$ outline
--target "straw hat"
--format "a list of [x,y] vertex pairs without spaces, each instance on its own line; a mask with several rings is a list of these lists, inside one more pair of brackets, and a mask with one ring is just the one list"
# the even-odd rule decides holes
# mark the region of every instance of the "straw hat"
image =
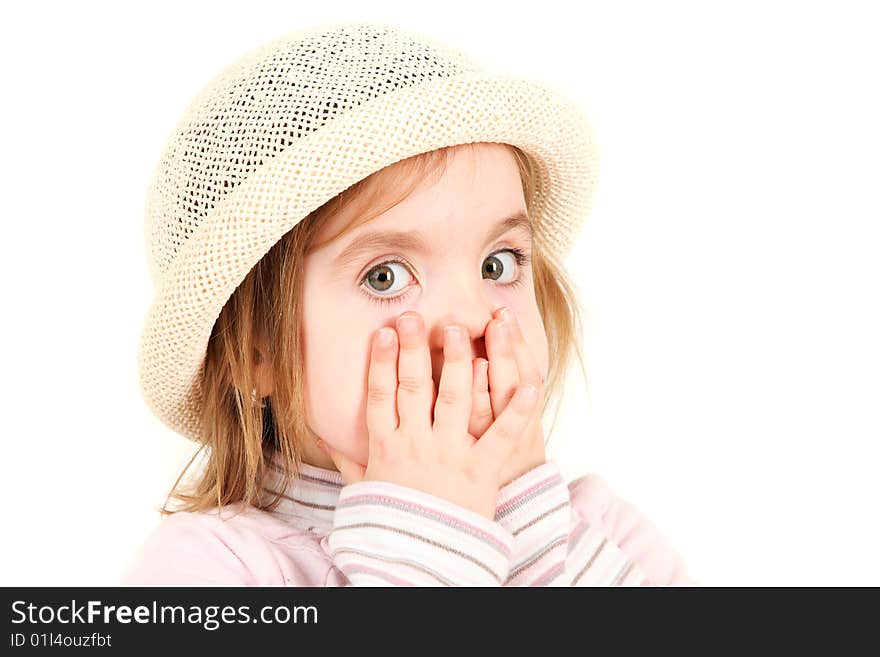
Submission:
[[192,440],[200,440],[201,369],[212,328],[225,303],[250,270],[278,240],[308,214],[356,182],[393,163],[432,149],[475,142],[500,142],[520,147],[532,160],[536,173],[536,191],[530,203],[536,243],[563,262],[588,215],[599,162],[590,124],[575,103],[547,85],[484,68],[467,55],[427,36],[384,24],[359,22],[326,25],[289,33],[251,51],[221,72],[193,99],[166,142],[147,192],[145,230],[149,269],[156,291],[141,332],[138,359],[140,387],[149,407],[168,427]]

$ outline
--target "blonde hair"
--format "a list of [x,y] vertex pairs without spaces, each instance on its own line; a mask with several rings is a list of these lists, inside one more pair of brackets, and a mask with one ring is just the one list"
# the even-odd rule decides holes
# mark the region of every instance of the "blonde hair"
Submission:
[[[305,436],[318,438],[305,422],[303,337],[301,332],[302,288],[305,255],[402,202],[428,175],[443,176],[452,146],[409,157],[368,176],[317,208],[284,235],[247,275],[224,306],[211,332],[202,373],[202,426],[206,428],[200,446],[178,477],[160,511],[164,516],[180,511],[196,512],[241,502],[266,510],[273,510],[281,499],[280,491],[267,500],[264,485],[275,453],[281,456],[283,491],[299,473]],[[552,259],[535,238],[531,256],[535,293],[548,341],[549,362],[542,416],[553,399],[557,401],[551,433],[555,425],[564,382],[572,358],[575,354],[585,381],[587,376],[580,347],[582,328],[576,288],[567,276],[563,264]],[[273,383],[271,396],[257,402],[251,401],[251,390],[257,386],[255,365],[260,359],[259,344],[268,345]],[[529,157],[517,147],[505,144],[516,160],[529,214],[535,191],[533,171]],[[359,219],[318,245],[314,238],[326,218],[344,210],[352,210]],[[178,490],[182,478],[200,452],[206,451],[206,466],[186,490]],[[386,190],[402,190],[389,201]],[[172,497],[180,503],[176,509],[167,508]]]

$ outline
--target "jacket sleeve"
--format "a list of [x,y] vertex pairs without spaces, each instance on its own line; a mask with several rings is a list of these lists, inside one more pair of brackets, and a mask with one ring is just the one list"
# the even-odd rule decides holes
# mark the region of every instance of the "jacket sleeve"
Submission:
[[334,514],[334,525],[327,539],[332,561],[354,586],[502,586],[508,575],[514,540],[510,532],[498,523],[475,512],[420,490],[384,481],[361,481],[343,487]]
[[[346,577],[336,586],[501,586],[508,574],[513,538],[501,525],[477,513],[418,490],[386,482],[366,481],[342,487],[334,515],[334,526],[326,538],[327,549],[299,550],[296,563],[286,564],[290,570],[286,585],[306,585],[318,571],[326,572],[328,551],[334,566]],[[140,547],[118,581],[122,586],[251,586],[271,583],[280,577],[276,555],[259,528],[247,523],[224,520],[213,514],[178,512],[164,518]]]
[[141,545],[119,580],[121,586],[220,586],[255,585],[255,577],[237,554],[247,550],[248,543],[258,544],[254,538],[227,523],[219,521],[214,517],[195,513],[179,512],[161,519],[159,525]]
[[548,461],[509,483],[499,491],[496,520],[515,537],[510,572],[504,586],[594,586],[697,585],[687,574],[683,560],[666,542],[653,525],[632,505],[616,497],[598,475],[586,475],[566,485],[558,465],[552,461]]

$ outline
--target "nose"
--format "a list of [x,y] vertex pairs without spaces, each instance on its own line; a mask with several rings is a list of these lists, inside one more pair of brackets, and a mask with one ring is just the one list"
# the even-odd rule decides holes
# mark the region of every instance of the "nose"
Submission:
[[469,295],[466,293],[459,296],[444,307],[444,311],[432,316],[424,316],[432,364],[432,375],[436,389],[438,389],[444,360],[444,328],[449,324],[455,324],[464,331],[470,345],[470,361],[478,357],[486,359],[485,333],[494,311],[503,304],[494,302],[483,294],[474,292]]
[[485,311],[463,320],[461,312],[446,316],[430,325],[428,339],[433,361],[435,354],[439,358],[439,362],[442,366],[444,346],[444,327],[450,324],[454,324],[460,327],[468,337],[468,341],[471,346],[471,360],[478,357],[487,358],[485,343],[485,332],[489,322],[492,318],[493,309],[489,308]]

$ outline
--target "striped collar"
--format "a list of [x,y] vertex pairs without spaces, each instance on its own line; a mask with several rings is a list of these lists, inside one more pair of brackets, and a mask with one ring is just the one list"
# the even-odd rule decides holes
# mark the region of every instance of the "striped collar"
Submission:
[[286,491],[281,488],[282,472],[281,467],[274,461],[269,464],[268,482],[264,488],[271,493],[281,492],[282,496],[277,507],[271,512],[286,522],[299,528],[325,537],[332,529],[335,508],[341,491],[345,484],[341,474],[337,471],[322,468],[305,463],[301,464],[298,477],[292,480]]

